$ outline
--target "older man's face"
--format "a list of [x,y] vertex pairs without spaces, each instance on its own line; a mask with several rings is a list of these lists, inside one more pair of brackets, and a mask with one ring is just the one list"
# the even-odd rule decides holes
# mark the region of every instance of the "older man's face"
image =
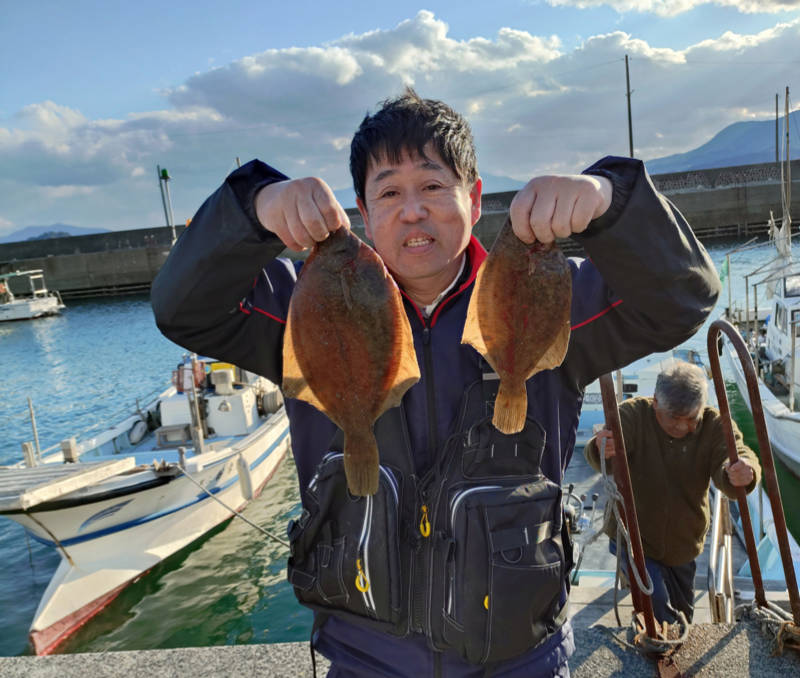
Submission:
[[703,407],[698,407],[697,410],[687,415],[675,415],[658,403],[657,398],[654,398],[653,406],[656,418],[660,426],[670,437],[678,439],[683,437],[695,431],[701,420]]

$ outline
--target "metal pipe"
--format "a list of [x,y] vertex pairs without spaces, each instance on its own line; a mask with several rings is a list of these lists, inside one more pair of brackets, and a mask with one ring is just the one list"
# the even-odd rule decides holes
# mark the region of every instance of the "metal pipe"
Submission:
[[34,410],[31,398],[27,397],[28,404],[34,440],[36,455],[37,459],[41,462],[41,451],[37,428]]
[[[634,563],[643,582],[647,576],[644,555],[626,453],[617,403],[615,396],[613,379],[609,373],[599,377],[599,381],[606,424],[612,432],[615,449],[613,471],[616,484],[623,499],[624,519],[631,541]],[[630,576],[631,592],[636,611],[643,614],[647,635],[653,639],[658,639],[651,598],[640,590],[634,576]],[[620,543],[617,548],[625,548]],[[629,568],[633,566],[629,560]]]
[[[717,342],[720,332],[724,332],[736,350],[746,379],[750,403],[761,455],[764,480],[770,502],[795,626],[800,624],[800,599],[787,536],[787,527],[770,444],[754,367],[743,341],[736,329],[725,320],[719,319],[713,322],[708,332],[707,347],[730,460],[734,464],[738,459],[726,391],[720,368]],[[736,491],[756,593],[756,601],[761,607],[766,604],[762,579],[744,487],[737,487]]]

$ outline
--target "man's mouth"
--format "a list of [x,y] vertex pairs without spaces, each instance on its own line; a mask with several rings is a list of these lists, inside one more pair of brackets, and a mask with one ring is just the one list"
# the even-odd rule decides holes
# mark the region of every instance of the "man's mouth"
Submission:
[[408,248],[414,248],[423,247],[433,242],[433,239],[429,237],[414,237],[405,242],[404,246]]

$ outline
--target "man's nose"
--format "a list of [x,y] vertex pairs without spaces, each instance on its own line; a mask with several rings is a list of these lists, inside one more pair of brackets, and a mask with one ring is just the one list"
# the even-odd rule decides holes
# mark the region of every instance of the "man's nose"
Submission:
[[410,195],[403,202],[401,213],[401,219],[408,222],[418,222],[428,217],[428,211],[421,196],[414,195]]

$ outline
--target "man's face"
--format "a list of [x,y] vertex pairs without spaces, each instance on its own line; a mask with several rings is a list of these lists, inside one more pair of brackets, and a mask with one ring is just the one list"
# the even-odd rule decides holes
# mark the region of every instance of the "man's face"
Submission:
[[670,437],[677,439],[682,438],[695,431],[700,422],[703,408],[699,407],[693,412],[687,415],[675,415],[659,404],[657,398],[654,398],[653,406],[656,418],[660,426]]
[[358,206],[364,220],[367,235],[400,285],[419,303],[429,303],[450,284],[458,271],[461,255],[469,242],[471,230],[480,216],[481,180],[477,180],[474,186],[466,186],[443,161],[430,144],[426,149],[427,158],[405,153],[398,164],[392,164],[385,158],[378,161],[371,160],[367,170],[365,186],[365,200],[357,199]]

